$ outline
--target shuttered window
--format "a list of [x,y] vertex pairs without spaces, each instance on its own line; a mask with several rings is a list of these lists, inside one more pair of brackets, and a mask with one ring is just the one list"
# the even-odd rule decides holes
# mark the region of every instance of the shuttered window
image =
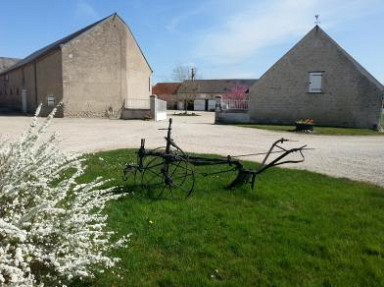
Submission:
[[310,72],[309,75],[309,87],[308,92],[311,93],[322,93],[323,91],[323,72]]

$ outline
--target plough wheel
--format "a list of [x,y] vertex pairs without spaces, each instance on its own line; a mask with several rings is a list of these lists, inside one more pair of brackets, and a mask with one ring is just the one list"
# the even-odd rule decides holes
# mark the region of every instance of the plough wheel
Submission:
[[194,187],[194,171],[186,159],[176,155],[171,158],[154,157],[148,161],[144,168],[142,176],[142,186],[147,192],[148,196],[155,198],[166,197],[168,196],[174,199],[178,199],[187,198],[191,193]]

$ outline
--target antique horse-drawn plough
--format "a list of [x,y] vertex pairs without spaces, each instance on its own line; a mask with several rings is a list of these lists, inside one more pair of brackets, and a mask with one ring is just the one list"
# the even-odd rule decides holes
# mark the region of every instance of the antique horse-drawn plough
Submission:
[[[288,163],[298,163],[304,161],[303,150],[307,149],[305,145],[296,148],[286,149],[281,146],[287,139],[282,138],[274,142],[268,151],[263,153],[221,157],[196,156],[185,153],[174,141],[171,137],[172,125],[172,119],[170,119],[166,138],[166,147],[158,148],[151,150],[146,150],[145,145],[145,139],[141,139],[141,145],[137,153],[137,163],[133,164],[127,164],[124,169],[125,176],[134,173],[135,183],[138,177],[141,177],[141,185],[147,192],[149,196],[158,198],[164,195],[164,191],[168,190],[170,196],[175,198],[182,197],[188,197],[194,189],[195,183],[195,167],[220,165],[227,167],[223,170],[200,174],[205,176],[229,172],[237,172],[236,178],[230,183],[229,187],[233,188],[240,185],[248,183],[254,188],[255,181],[258,175],[272,167]],[[265,155],[258,169],[246,169],[241,162],[235,158],[243,156],[254,156],[257,155]],[[299,153],[299,159],[286,159],[286,157],[293,153]],[[278,154],[275,158],[271,159],[273,154]]]

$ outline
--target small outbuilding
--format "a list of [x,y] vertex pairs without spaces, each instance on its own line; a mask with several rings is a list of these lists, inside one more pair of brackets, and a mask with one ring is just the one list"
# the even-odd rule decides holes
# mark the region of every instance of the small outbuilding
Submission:
[[317,25],[312,30],[265,73],[249,90],[250,99],[248,112],[251,122],[271,124],[292,124],[298,120],[311,118],[318,125],[363,128],[377,128],[380,124],[384,90],[383,85],[378,81]]
[[178,88],[180,87],[181,83],[177,82],[169,82],[163,83],[165,82],[161,83],[157,83],[154,87],[153,85],[152,92],[153,94],[158,96],[158,98],[167,102],[167,108],[173,110],[177,110],[177,105],[178,101],[177,94]]

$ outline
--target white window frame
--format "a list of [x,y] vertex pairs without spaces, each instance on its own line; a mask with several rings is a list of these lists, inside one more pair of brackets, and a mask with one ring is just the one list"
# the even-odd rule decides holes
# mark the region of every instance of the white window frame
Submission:
[[309,72],[309,78],[308,89],[308,93],[323,93],[324,89],[324,84],[323,80],[324,72],[322,71],[315,71],[313,72]]
[[47,100],[47,107],[55,107],[55,95],[53,94],[48,94],[46,98]]

